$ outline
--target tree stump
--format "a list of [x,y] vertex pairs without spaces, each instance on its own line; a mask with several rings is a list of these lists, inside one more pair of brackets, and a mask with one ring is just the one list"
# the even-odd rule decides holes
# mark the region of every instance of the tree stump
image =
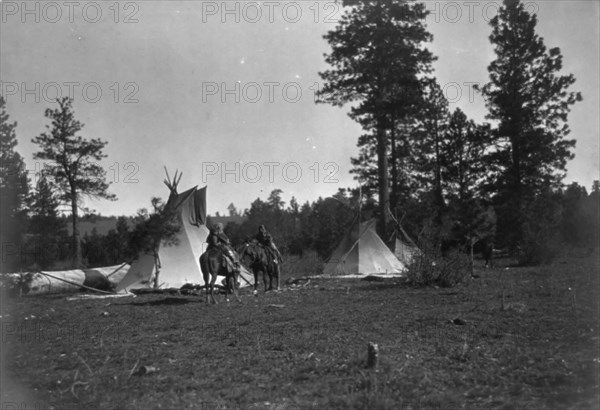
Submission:
[[379,356],[379,352],[378,345],[371,342],[369,342],[368,345],[367,367],[368,368],[376,368],[378,364]]

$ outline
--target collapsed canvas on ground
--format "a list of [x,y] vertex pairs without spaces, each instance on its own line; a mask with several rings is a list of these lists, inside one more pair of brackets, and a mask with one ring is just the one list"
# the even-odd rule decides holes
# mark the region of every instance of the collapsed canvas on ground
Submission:
[[63,271],[45,271],[33,272],[28,274],[24,273],[6,274],[10,282],[9,286],[14,286],[20,288],[24,294],[31,295],[58,293],[71,293],[80,292],[82,286],[101,290],[105,291],[109,291],[111,286],[117,285],[126,274],[130,266],[126,264],[107,267],[101,267],[86,269],[78,269]]
[[329,259],[325,266],[324,274],[329,275],[353,275],[357,274],[364,275],[375,274],[379,275],[392,274],[400,274],[405,270],[405,266],[389,249],[375,231],[375,220],[373,219],[352,227]]
[[[173,206],[176,210],[181,227],[172,243],[162,243],[158,252],[158,260],[160,268],[158,274],[158,283],[160,288],[178,288],[187,283],[204,284],[199,262],[200,255],[206,250],[209,231],[206,225],[206,188],[199,189],[195,187],[180,194],[171,196],[166,206]],[[157,265],[153,254],[141,254],[132,264],[127,274],[119,284],[117,290],[152,287]],[[253,283],[253,276],[242,267],[240,286],[247,286]]]

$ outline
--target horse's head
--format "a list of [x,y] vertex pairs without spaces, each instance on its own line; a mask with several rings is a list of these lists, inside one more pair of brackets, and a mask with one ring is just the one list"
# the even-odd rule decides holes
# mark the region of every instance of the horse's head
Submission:
[[258,256],[258,250],[257,248],[258,246],[255,240],[251,240],[253,241],[248,242],[243,245],[241,250],[238,252],[240,256],[240,259],[249,258],[251,262],[255,262]]

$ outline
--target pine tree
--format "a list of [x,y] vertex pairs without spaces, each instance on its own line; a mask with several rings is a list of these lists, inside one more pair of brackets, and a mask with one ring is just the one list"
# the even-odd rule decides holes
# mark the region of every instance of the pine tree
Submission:
[[457,200],[464,203],[471,199],[486,196],[486,183],[487,176],[494,171],[487,160],[487,152],[490,146],[491,132],[489,124],[480,125],[469,119],[461,109],[457,107],[450,117],[443,145],[444,156],[442,160],[442,177],[448,198]]
[[324,36],[333,50],[324,59],[333,69],[319,73],[325,83],[319,94],[321,101],[338,106],[355,103],[350,110],[350,117],[362,125],[367,134],[358,142],[376,153],[377,187],[379,195],[379,234],[385,237],[390,218],[389,213],[390,200],[389,191],[390,183],[388,157],[391,135],[399,123],[406,122],[416,111],[421,101],[421,75],[430,73],[433,56],[422,44],[433,39],[425,27],[425,18],[428,13],[423,4],[399,0],[384,2],[364,2],[347,0],[342,3],[350,8],[342,17],[338,26]]
[[444,189],[442,177],[444,158],[446,154],[444,147],[450,116],[447,100],[444,95],[441,87],[434,78],[427,82],[424,95],[425,103],[419,117],[419,125],[415,137],[417,167],[422,176],[420,187],[429,187],[433,201],[432,205],[434,212],[433,219],[434,225],[441,227],[446,202],[444,196]]
[[34,154],[34,159],[49,161],[46,168],[60,190],[60,199],[71,205],[71,215],[73,231],[72,240],[73,263],[74,267],[80,267],[82,263],[80,236],[78,226],[78,210],[84,196],[114,200],[115,196],[107,192],[110,184],[106,182],[106,171],[96,163],[106,157],[103,150],[107,143],[98,139],[87,140],[78,135],[84,125],[75,119],[71,99],[65,97],[57,101],[60,108],[45,110],[45,116],[51,120],[51,125],[47,125],[48,132],[42,133],[31,141],[39,146],[41,150]]
[[490,21],[492,29],[490,40],[494,47],[497,58],[489,65],[490,82],[482,88],[489,111],[489,118],[498,122],[498,127],[495,133],[495,145],[500,148],[492,159],[503,169],[495,182],[499,202],[506,205],[499,217],[503,220],[499,225],[507,227],[505,234],[513,245],[523,238],[523,227],[527,218],[526,209],[535,196],[559,185],[564,176],[567,161],[573,158],[572,150],[576,141],[565,138],[570,134],[567,119],[570,108],[575,102],[581,100],[581,94],[567,91],[575,81],[574,75],[559,75],[562,65],[562,55],[558,48],[547,49],[542,38],[536,34],[537,17],[528,13],[520,0],[505,0],[496,17]]
[[60,244],[67,236],[64,220],[60,218],[58,210],[60,203],[55,193],[56,189],[44,173],[41,173],[36,184],[36,190],[30,199],[30,214],[31,212],[29,233],[33,235],[32,239],[29,241],[28,248],[36,257],[35,263],[42,269],[50,269],[54,263],[60,259]]
[[22,249],[22,237],[25,218],[25,206],[29,188],[26,168],[23,159],[15,149],[17,145],[16,130],[17,122],[9,122],[9,116],[5,109],[5,99],[0,95],[0,220],[1,232],[0,237],[1,253],[0,272],[14,271],[20,269],[20,256]]

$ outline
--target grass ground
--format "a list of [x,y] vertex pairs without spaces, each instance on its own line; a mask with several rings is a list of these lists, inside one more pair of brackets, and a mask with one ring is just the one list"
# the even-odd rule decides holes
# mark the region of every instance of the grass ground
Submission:
[[[113,299],[69,301],[60,296],[2,299],[2,408],[32,409],[36,408],[169,409],[336,409],[459,408],[472,409],[599,409],[599,267],[597,251],[591,255],[575,255],[559,259],[554,265],[532,268],[507,268],[506,262],[493,269],[478,269],[479,278],[452,289],[433,288],[415,289],[397,281],[371,282],[355,280],[312,280],[304,286],[285,286],[283,291],[252,296],[248,290],[242,291],[242,301],[207,305],[203,297],[151,295]],[[365,369],[367,342],[378,343],[381,361],[376,369]],[[141,366],[152,366],[158,370],[140,374]]]

